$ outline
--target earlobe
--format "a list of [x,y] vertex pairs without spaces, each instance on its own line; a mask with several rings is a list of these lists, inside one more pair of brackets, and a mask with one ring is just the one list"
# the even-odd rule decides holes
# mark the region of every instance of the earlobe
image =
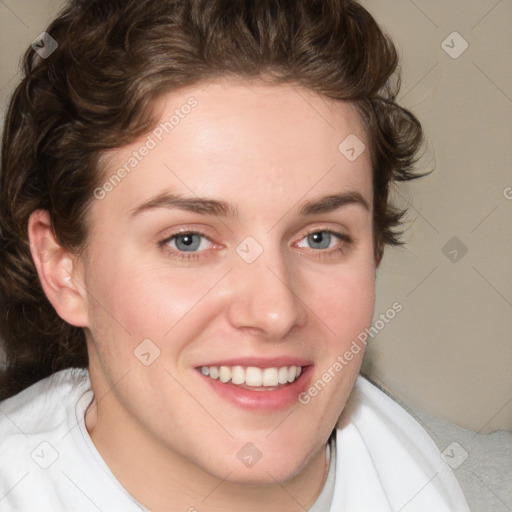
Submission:
[[35,210],[30,216],[28,223],[28,235],[31,252],[43,290],[59,316],[69,324],[79,327],[88,327],[87,302],[87,297],[81,273],[82,269],[78,258],[66,249],[60,246],[56,238],[48,210]]

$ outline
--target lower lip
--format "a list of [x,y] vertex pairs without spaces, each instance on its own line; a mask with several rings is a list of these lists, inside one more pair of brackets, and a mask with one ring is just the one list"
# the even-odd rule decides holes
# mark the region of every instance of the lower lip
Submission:
[[229,382],[223,383],[216,379],[203,375],[201,372],[196,370],[200,377],[218,394],[223,398],[241,408],[254,411],[269,412],[282,410],[292,406],[298,403],[298,397],[300,393],[304,392],[307,388],[311,379],[311,375],[312,365],[305,367],[297,380],[277,390],[261,391],[252,391],[241,388]]

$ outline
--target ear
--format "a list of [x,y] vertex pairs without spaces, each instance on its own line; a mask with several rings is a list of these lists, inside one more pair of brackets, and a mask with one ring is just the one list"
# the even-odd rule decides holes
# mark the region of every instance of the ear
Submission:
[[49,212],[45,210],[36,210],[30,215],[28,223],[28,235],[32,257],[34,261],[42,287],[48,299],[60,317],[70,324],[79,327],[88,327],[88,320],[87,294],[85,289],[80,261],[77,256],[60,246],[56,239],[50,217]]

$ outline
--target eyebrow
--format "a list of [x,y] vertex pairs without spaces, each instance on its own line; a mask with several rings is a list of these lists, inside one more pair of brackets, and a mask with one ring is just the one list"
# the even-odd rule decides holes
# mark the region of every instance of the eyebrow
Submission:
[[[210,215],[223,217],[238,218],[239,212],[236,206],[221,200],[198,197],[186,197],[175,194],[167,193],[163,193],[145,202],[130,211],[130,217],[134,217],[146,211],[162,208],[173,209],[179,209],[205,215]],[[303,216],[332,212],[344,206],[357,204],[363,207],[365,210],[370,211],[370,206],[364,197],[358,191],[350,191],[341,193],[329,195],[313,200],[306,202],[300,209],[299,214]]]

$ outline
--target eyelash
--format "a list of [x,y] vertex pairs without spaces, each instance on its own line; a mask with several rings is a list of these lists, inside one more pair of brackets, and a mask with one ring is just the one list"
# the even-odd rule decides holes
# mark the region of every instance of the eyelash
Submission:
[[[340,238],[344,243],[338,248],[327,250],[318,250],[310,249],[314,252],[319,253],[316,257],[321,258],[330,257],[334,257],[345,253],[347,249],[353,242],[352,238],[347,234],[327,229],[319,229],[301,234],[300,241],[309,236],[318,233],[326,233]],[[209,237],[203,233],[196,231],[182,231],[174,234],[160,241],[158,244],[162,249],[170,255],[184,261],[188,261],[195,260],[201,256],[201,251],[188,253],[174,250],[175,249],[169,250],[168,245],[171,241],[181,236],[194,235],[198,235],[213,243]]]

